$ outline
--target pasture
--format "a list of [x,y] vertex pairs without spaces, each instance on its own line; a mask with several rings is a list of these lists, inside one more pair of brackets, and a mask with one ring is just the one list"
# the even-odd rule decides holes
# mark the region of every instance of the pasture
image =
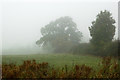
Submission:
[[96,69],[100,66],[98,66],[102,59],[99,57],[92,56],[88,55],[80,55],[66,54],[62,54],[58,53],[60,54],[37,54],[23,55],[3,55],[2,58],[2,63],[5,64],[9,64],[13,63],[14,64],[19,65],[23,63],[23,61],[28,60],[36,60],[37,63],[46,62],[47,62],[51,65],[49,66],[53,66],[57,68],[64,67],[66,64],[69,68],[71,67],[75,65],[75,64],[79,64],[80,65],[84,64],[95,69]]

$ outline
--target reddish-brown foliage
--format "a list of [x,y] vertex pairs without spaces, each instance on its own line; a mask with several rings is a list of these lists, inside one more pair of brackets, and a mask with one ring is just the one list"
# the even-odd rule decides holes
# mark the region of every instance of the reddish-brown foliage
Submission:
[[96,71],[92,69],[92,68],[85,65],[76,65],[72,68],[74,69],[68,70],[68,68],[66,64],[65,67],[61,69],[57,69],[53,67],[50,67],[48,63],[46,62],[40,63],[36,63],[36,61],[35,60],[31,61],[31,60],[24,61],[23,65],[17,66],[13,64],[6,64],[2,65],[2,78],[119,78],[120,76],[120,70],[119,65],[116,61],[112,62],[110,57],[106,57],[108,58],[103,58],[103,61],[101,63],[101,67],[102,65],[101,69]]

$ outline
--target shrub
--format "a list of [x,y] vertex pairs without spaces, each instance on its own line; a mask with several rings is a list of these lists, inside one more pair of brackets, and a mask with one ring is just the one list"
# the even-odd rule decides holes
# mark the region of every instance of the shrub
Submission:
[[103,43],[105,44],[102,46],[97,46],[96,44],[96,46],[89,43],[82,43],[77,46],[73,47],[70,52],[74,53],[75,54],[86,54],[98,56],[114,56],[115,57],[120,56],[120,42],[117,41],[119,40],[115,40],[115,41],[107,43]]
[[57,69],[53,67],[49,66],[50,65],[46,62],[40,63],[36,63],[36,61],[35,60],[31,61],[30,60],[24,61],[25,62],[21,65],[17,66],[13,64],[3,64],[2,67],[2,78],[119,78],[120,76],[120,67],[117,61],[112,61],[111,57],[105,57],[107,58],[103,58],[103,59],[100,66],[102,67],[96,71],[92,68],[88,66],[84,65],[78,65],[72,66],[74,67],[70,70],[68,70],[68,66],[66,65],[61,69]]

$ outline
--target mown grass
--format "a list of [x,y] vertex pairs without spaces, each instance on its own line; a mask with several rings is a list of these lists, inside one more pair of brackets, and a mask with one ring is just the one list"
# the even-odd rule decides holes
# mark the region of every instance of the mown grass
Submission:
[[2,63],[4,64],[8,64],[13,63],[17,65],[20,65],[24,62],[22,61],[29,60],[34,60],[32,59],[36,60],[37,63],[46,62],[47,62],[52,65],[49,66],[53,66],[56,67],[56,68],[65,66],[66,65],[70,68],[75,65],[77,64],[78,65],[86,64],[84,65],[89,66],[95,69],[97,69],[100,67],[98,66],[101,61],[101,59],[102,58],[88,55],[80,55],[66,54],[31,54],[29,55],[3,55],[2,58]]

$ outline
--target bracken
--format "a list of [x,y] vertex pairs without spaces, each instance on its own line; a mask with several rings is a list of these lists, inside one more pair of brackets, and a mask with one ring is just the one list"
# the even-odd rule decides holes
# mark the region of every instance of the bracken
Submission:
[[120,76],[120,67],[117,61],[112,61],[111,57],[106,57],[105,59],[104,57],[101,63],[101,67],[100,69],[96,71],[92,68],[88,66],[84,65],[76,65],[70,70],[68,70],[68,66],[66,65],[61,69],[55,69],[54,67],[48,66],[50,65],[46,62],[40,63],[36,63],[36,61],[34,60],[31,61],[31,60],[24,61],[23,64],[18,66],[13,64],[3,64],[2,67],[2,78],[119,78]]

